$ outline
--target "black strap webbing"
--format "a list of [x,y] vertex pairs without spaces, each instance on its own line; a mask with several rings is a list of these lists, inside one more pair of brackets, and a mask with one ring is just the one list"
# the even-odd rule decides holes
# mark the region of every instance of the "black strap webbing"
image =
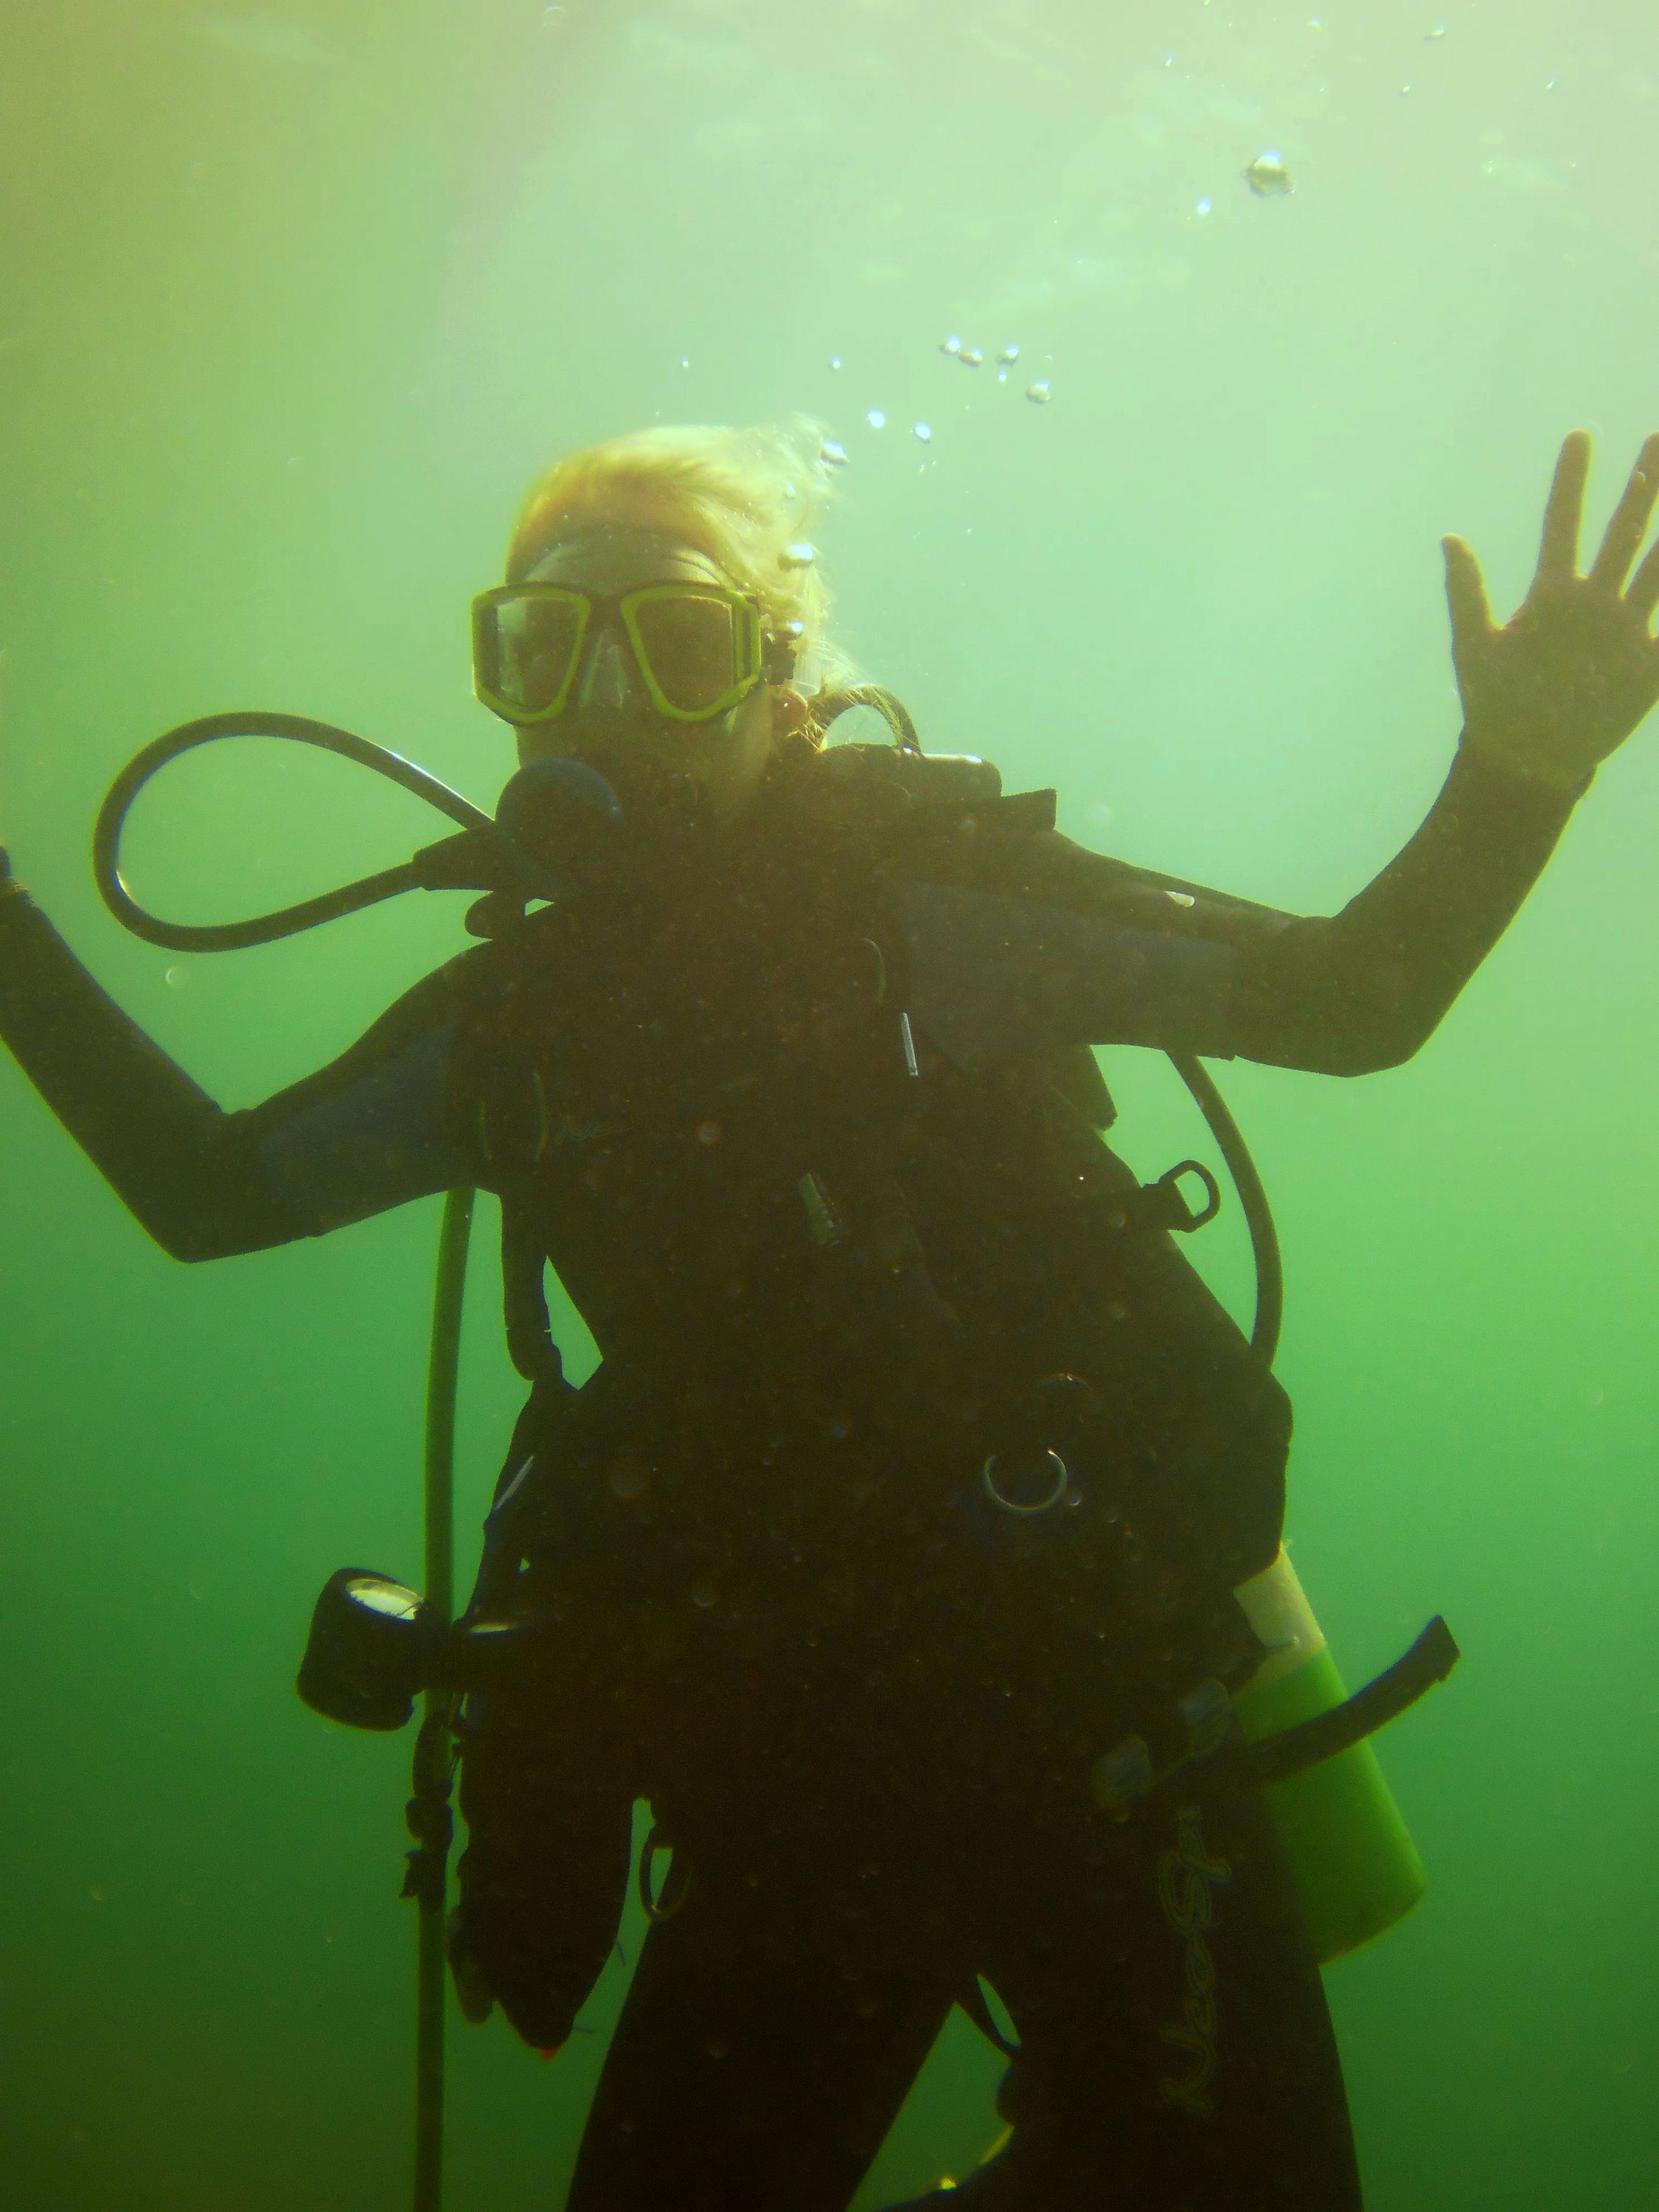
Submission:
[[1369,1684],[1334,1708],[1251,1746],[1247,1755],[1257,1778],[1267,1784],[1278,1783],[1339,1754],[1391,1722],[1452,1672],[1462,1654],[1443,1617],[1436,1616],[1402,1656]]

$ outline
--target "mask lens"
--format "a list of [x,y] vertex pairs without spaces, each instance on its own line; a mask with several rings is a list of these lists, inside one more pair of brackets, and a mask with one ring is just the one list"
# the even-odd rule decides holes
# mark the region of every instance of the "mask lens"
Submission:
[[739,642],[744,635],[743,609],[718,596],[690,592],[636,601],[632,619],[641,658],[664,700],[677,713],[691,717],[710,715],[730,703],[749,671],[744,665]]
[[538,592],[503,599],[479,605],[475,620],[474,647],[476,686],[487,702],[512,716],[530,719],[554,713],[562,703],[581,644],[585,609],[580,599]]

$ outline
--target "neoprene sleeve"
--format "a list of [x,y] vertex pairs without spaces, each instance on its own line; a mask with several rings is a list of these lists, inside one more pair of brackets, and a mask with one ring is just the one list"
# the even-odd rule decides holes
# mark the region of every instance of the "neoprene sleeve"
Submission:
[[[1037,905],[1235,950],[1224,1016],[1214,1011],[1215,988],[1188,994],[1185,1035],[1128,1038],[1316,1073],[1352,1076],[1401,1064],[1421,1047],[1518,910],[1557,844],[1575,801],[1460,752],[1423,825],[1370,884],[1334,916],[1298,917],[1102,856],[1054,833],[1026,839],[994,888]],[[1114,1042],[1088,1019],[1105,1008],[1099,980],[1078,968],[1066,1035],[1055,1042]],[[1054,1021],[1065,1021],[1060,987],[1051,979],[1048,990]]]
[[147,1231],[174,1257],[189,1261],[285,1243],[307,1232],[237,1139],[233,1121],[135,1024],[98,985],[8,870],[0,894],[0,1034],[47,1104]]

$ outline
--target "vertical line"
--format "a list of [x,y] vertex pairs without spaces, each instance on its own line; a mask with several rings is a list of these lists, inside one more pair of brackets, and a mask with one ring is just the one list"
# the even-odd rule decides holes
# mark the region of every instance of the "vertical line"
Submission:
[[[416,1983],[414,2212],[440,2212],[443,2191],[446,1964],[444,1946],[452,1693],[442,1688],[428,1690],[416,1759],[416,1790],[441,1802],[444,1819],[434,1877],[417,1893],[418,1936]],[[475,1194],[470,1187],[447,1194],[440,1235],[428,1370],[423,1474],[424,1595],[431,1614],[447,1629],[453,1613],[453,1462],[459,1351],[467,1255]]]

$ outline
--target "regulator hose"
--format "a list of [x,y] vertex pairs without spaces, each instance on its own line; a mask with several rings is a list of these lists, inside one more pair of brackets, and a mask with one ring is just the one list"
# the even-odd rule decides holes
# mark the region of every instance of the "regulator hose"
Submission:
[[[170,730],[144,747],[117,777],[100,806],[93,833],[93,869],[97,888],[113,916],[139,938],[169,950],[222,952],[270,943],[416,889],[495,888],[505,875],[526,876],[490,817],[438,779],[401,756],[345,730],[304,717],[258,709],[202,717]],[[410,860],[355,880],[333,890],[246,921],[215,925],[190,925],[169,921],[146,911],[134,897],[120,871],[120,844],[129,813],[141,791],[163,768],[186,752],[215,742],[246,737],[276,738],[321,750],[359,763],[418,797],[461,826],[462,835],[423,849]]]

